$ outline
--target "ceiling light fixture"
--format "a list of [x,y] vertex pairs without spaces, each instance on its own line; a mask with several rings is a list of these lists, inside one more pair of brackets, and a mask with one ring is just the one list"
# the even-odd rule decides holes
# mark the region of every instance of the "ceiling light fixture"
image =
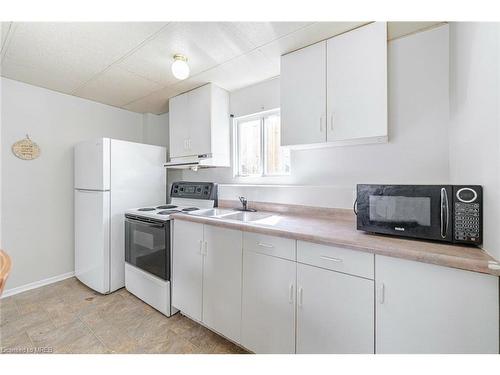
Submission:
[[173,57],[174,61],[171,66],[171,69],[174,76],[175,77],[180,80],[186,79],[189,75],[190,71],[189,65],[187,63],[187,58],[183,55],[179,54],[175,54]]

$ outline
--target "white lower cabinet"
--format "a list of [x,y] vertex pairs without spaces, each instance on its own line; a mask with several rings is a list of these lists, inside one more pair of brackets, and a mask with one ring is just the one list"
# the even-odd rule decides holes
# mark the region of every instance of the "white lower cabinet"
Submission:
[[499,279],[495,276],[361,252],[347,249],[242,232],[237,230],[179,220],[174,221],[172,274],[172,305],[188,316],[256,353],[499,353]]
[[242,264],[242,232],[238,230],[227,229],[208,225],[204,225],[204,247],[203,280],[203,323],[228,338],[236,342],[240,342],[241,304]]
[[297,328],[296,349],[297,353],[330,353],[334,354],[347,353],[374,353],[374,284],[373,280],[362,278],[298,263],[297,268]]
[[377,255],[375,259],[377,284],[376,319],[376,353],[382,353],[499,353],[499,302],[498,277],[467,271]]
[[296,265],[295,261],[287,260],[250,251],[244,251],[243,258],[242,321],[241,342],[243,346],[256,353],[269,353],[282,354],[295,353],[295,333]]
[[202,253],[203,235],[203,224],[195,223],[187,221],[177,220],[174,223],[173,254],[172,263],[172,305],[193,319],[200,321],[202,320],[202,279],[203,257]]

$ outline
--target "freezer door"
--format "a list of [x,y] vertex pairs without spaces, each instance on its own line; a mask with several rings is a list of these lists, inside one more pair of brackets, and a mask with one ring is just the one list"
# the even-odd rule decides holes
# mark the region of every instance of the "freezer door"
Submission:
[[91,288],[103,294],[110,292],[110,274],[109,270],[110,262],[110,192],[82,190],[75,190],[75,276],[82,282]]
[[111,212],[111,244],[110,267],[111,273],[110,292],[125,286],[125,276],[124,272],[125,262],[125,229],[124,216],[125,210],[136,207],[155,206],[166,202],[166,169],[162,166],[166,160],[166,148],[162,147],[111,139],[111,183],[112,189]]
[[101,138],[76,144],[74,151],[74,185],[75,189],[97,190],[110,190],[110,138]]

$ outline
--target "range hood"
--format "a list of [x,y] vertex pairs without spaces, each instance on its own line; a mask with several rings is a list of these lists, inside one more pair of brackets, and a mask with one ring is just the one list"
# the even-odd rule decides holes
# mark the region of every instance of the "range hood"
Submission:
[[182,157],[171,158],[170,161],[164,164],[164,167],[170,169],[186,169],[197,170],[203,168],[226,167],[225,163],[221,163],[221,160],[220,160],[212,154],[202,154],[200,155],[194,155]]

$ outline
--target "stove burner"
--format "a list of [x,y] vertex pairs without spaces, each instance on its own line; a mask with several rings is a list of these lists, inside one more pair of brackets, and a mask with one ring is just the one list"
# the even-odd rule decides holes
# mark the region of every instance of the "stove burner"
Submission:
[[199,210],[199,208],[195,207],[186,207],[188,208],[183,208],[182,211],[187,212],[192,211]]
[[170,209],[177,208],[177,206],[176,205],[168,204],[166,205],[162,205],[155,208],[158,209]]
[[180,212],[179,210],[171,209],[167,210],[160,211],[156,214],[163,215],[168,215],[174,213]]
[[156,209],[154,208],[146,207],[148,208],[139,208],[138,211],[153,211]]

